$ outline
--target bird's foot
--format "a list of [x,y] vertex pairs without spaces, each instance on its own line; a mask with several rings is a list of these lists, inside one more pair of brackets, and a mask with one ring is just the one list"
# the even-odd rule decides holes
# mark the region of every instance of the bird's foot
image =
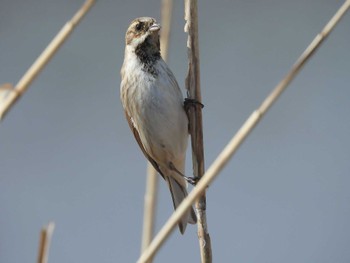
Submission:
[[189,98],[185,98],[184,103],[184,107],[186,112],[188,112],[190,108],[190,107],[194,107],[201,106],[199,107],[204,108],[204,105],[200,102],[198,100]]
[[190,177],[184,176],[184,178],[187,182],[193,186],[196,186],[197,182],[198,184],[199,178],[197,177]]
[[174,171],[181,176],[189,183],[194,186],[198,183],[199,179],[198,177],[190,177],[186,176],[178,170],[176,168],[172,162],[169,163],[169,168]]

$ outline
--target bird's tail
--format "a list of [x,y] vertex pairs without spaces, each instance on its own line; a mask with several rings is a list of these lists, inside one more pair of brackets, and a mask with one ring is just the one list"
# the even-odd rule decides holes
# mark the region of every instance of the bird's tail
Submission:
[[[187,195],[187,192],[186,187],[177,182],[174,178],[170,177],[167,177],[166,179],[168,183],[172,198],[174,207],[175,210]],[[178,224],[181,234],[184,234],[187,224],[188,223],[192,224],[196,224],[197,220],[196,214],[195,213],[193,209],[193,207],[191,207],[184,215],[181,219]]]

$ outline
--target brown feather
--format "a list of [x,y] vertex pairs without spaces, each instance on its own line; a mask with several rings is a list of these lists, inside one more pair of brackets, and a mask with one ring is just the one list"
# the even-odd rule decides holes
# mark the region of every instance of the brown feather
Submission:
[[128,114],[127,111],[124,111],[130,128],[131,129],[138,144],[143,153],[148,160],[153,166],[158,173],[165,179],[165,178],[160,169],[156,161],[148,154],[143,146],[141,139],[137,130],[134,126],[132,122],[131,118]]

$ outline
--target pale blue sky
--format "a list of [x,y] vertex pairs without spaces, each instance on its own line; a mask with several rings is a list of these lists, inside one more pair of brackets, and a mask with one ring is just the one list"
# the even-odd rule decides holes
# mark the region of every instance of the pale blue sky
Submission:
[[[123,59],[125,30],[132,19],[139,16],[161,17],[159,1],[124,1],[98,0],[95,6],[0,126],[0,263],[36,262],[40,227],[53,219],[56,225],[50,253],[50,263],[69,262],[135,262],[139,255],[142,223],[146,163],[126,123],[119,98],[120,68]],[[212,238],[214,262],[262,262],[271,263],[350,262],[350,220],[350,142],[349,138],[350,88],[350,14],[348,14],[243,145],[234,158],[209,188],[207,197],[209,230]],[[210,164],[245,120],[283,76],[301,53],[344,1],[325,0],[211,1],[199,1],[199,15],[202,95],[205,106],[203,114],[206,166]],[[0,83],[17,81],[63,25],[75,12],[84,1],[70,0],[0,0]],[[184,237],[176,230],[157,256],[154,262],[200,262],[195,227],[189,226]],[[169,63],[182,88],[187,69],[186,36],[183,32],[183,1],[175,1]],[[158,231],[172,212],[172,203],[165,183],[161,180],[157,220]],[[188,161],[187,174],[191,174],[191,165]]]

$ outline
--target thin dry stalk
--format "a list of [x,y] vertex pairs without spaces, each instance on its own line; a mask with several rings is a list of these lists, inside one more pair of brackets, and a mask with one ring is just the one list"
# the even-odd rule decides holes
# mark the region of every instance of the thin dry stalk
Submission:
[[10,83],[5,83],[1,85],[0,88],[0,102],[5,99],[5,98],[8,94],[13,89],[13,85]]
[[[145,196],[144,201],[144,208],[143,229],[141,251],[142,252],[147,248],[151,241],[154,235],[155,219],[156,206],[157,196],[158,175],[156,171],[148,161],[147,176],[147,180]],[[168,52],[170,33],[171,23],[173,4],[173,0],[162,0],[161,17],[161,24],[162,28],[160,38],[162,58],[166,61],[168,56]],[[151,263],[153,259],[151,258],[147,263]]]
[[48,261],[49,250],[50,246],[51,240],[55,226],[54,222],[50,222],[47,226],[43,227],[40,234],[39,252],[38,255],[38,263],[47,263]]
[[174,229],[177,223],[197,198],[204,192],[206,188],[217,176],[253,129],[258,123],[267,111],[280,96],[281,94],[296,76],[306,62],[320,46],[323,41],[327,38],[329,34],[344,15],[350,6],[350,0],[347,0],[340,8],[319,34],[315,38],[298,59],[291,69],[278,85],[273,90],[260,106],[258,109],[253,112],[209,168],[202,178],[184,201],[180,205],[155,237],[148,248],[146,249],[137,262],[141,263],[145,262],[157,252],[166,239]]
[[[188,34],[188,38],[187,42],[189,66],[188,70],[188,74],[186,78],[186,87],[188,91],[188,98],[189,98],[201,103],[200,74],[200,63],[198,35],[198,23],[197,0],[185,0],[185,19],[186,21],[185,30]],[[201,105],[197,103],[193,107],[189,107],[189,118],[191,139],[193,171],[194,176],[200,179],[204,173],[204,153],[203,136],[202,113]],[[201,259],[201,263],[212,263],[212,257],[211,240],[208,231],[206,212],[206,199],[205,190],[203,193],[197,200],[195,204],[198,220],[197,224],[198,230],[198,235]]]
[[[155,219],[156,205],[157,197],[158,175],[156,171],[150,163],[148,162],[147,172],[147,176],[146,189],[144,200],[144,208],[143,229],[142,236],[141,253],[148,247],[153,237],[154,233]],[[152,259],[147,262],[151,263]]]
[[70,21],[68,21],[51,42],[42,53],[36,60],[20,80],[15,87],[8,90],[5,96],[0,96],[0,120],[2,120],[7,112],[24,93],[35,78],[41,71],[48,62],[72,32],[86,13],[91,8],[95,1],[93,0],[87,0]]
[[168,55],[169,43],[171,27],[172,16],[173,8],[173,0],[162,0],[161,15],[161,27],[160,42],[162,58],[166,61],[167,61]]

